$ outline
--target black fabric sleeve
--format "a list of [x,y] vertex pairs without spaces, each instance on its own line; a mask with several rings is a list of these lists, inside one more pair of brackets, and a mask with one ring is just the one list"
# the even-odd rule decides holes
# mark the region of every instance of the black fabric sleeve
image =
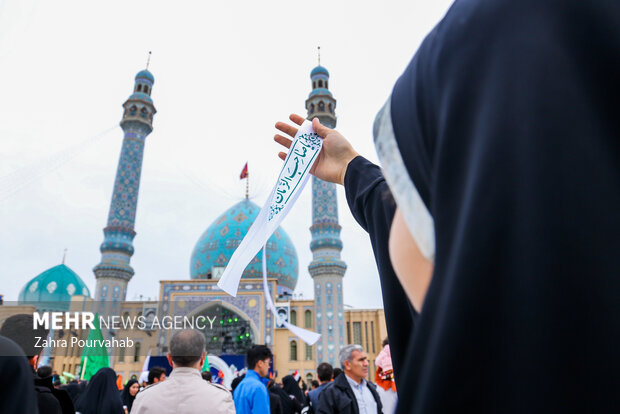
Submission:
[[[413,329],[415,313],[392,267],[389,255],[388,244],[390,229],[396,208],[395,202],[379,167],[360,155],[349,163],[344,180],[346,196],[349,207],[355,219],[369,234],[379,273],[388,335],[396,382],[398,385],[399,369],[404,365],[409,338]],[[398,393],[408,391],[397,387]]]

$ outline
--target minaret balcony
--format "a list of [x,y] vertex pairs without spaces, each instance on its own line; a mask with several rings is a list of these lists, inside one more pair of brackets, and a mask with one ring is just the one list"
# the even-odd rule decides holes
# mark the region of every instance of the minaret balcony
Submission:
[[150,133],[153,129],[152,124],[153,114],[148,115],[142,114],[137,111],[135,115],[127,114],[124,115],[122,120],[120,124],[123,128],[126,126],[130,126],[133,124],[139,124],[142,128],[146,127],[144,132],[142,133],[146,134]]
[[346,273],[347,267],[346,263],[341,260],[330,260],[318,259],[311,262],[308,267],[309,272],[312,277],[322,275],[335,275],[342,276]]
[[93,268],[96,278],[114,278],[129,281],[134,274],[134,269],[127,265],[125,266],[108,265],[108,264],[101,263]]
[[320,237],[322,238],[313,239],[310,244],[310,248],[312,251],[317,249],[324,248],[332,248],[341,251],[343,247],[343,244],[341,240],[337,238],[325,237]]

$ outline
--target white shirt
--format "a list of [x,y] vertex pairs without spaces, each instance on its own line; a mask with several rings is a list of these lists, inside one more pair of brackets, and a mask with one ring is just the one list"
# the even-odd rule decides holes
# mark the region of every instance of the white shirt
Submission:
[[355,381],[345,374],[344,374],[355,395],[359,409],[359,414],[377,414],[377,404],[369,388],[368,387],[367,382],[363,377],[359,386]]

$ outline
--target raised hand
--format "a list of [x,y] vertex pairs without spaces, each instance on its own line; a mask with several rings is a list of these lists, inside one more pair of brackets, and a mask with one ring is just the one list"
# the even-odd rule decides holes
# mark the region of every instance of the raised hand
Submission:
[[[359,155],[345,138],[340,133],[321,124],[318,118],[314,118],[312,126],[316,133],[324,139],[322,149],[310,173],[323,180],[343,185],[346,171],[349,162]],[[277,134],[274,136],[274,140],[285,147],[290,148],[292,141],[298,130],[297,128],[286,123],[282,122],[277,122],[275,126],[278,130],[288,135],[290,138]],[[293,113],[289,118],[295,124],[299,125],[303,124],[304,118]],[[284,152],[279,152],[279,157],[284,160],[287,154]]]

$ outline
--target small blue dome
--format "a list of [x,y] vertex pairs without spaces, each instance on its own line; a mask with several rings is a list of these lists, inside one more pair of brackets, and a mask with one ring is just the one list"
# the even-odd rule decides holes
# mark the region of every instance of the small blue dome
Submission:
[[[222,271],[227,265],[232,255],[241,242],[260,211],[260,207],[248,199],[244,199],[230,208],[209,226],[205,232],[201,235],[192,253],[190,264],[190,274],[192,279],[205,279],[213,275],[214,271]],[[267,269],[268,277],[278,278],[278,293],[288,292],[292,293],[297,283],[298,277],[298,260],[296,250],[290,238],[282,228],[278,227],[267,243]],[[262,278],[262,250],[254,258],[243,272],[242,278]]]
[[145,69],[139,72],[138,73],[135,78],[136,81],[141,78],[144,79],[148,79],[152,84],[154,81],[154,77],[151,72]]
[[19,294],[18,301],[19,305],[26,304],[34,305],[39,310],[65,311],[69,309],[69,304],[72,296],[79,295],[90,297],[89,289],[79,276],[66,265],[61,264],[45,271],[26,283]]
[[315,67],[311,72],[311,77],[315,76],[316,75],[321,74],[325,75],[329,77],[329,73],[327,69],[325,67],[318,65],[320,66]]

